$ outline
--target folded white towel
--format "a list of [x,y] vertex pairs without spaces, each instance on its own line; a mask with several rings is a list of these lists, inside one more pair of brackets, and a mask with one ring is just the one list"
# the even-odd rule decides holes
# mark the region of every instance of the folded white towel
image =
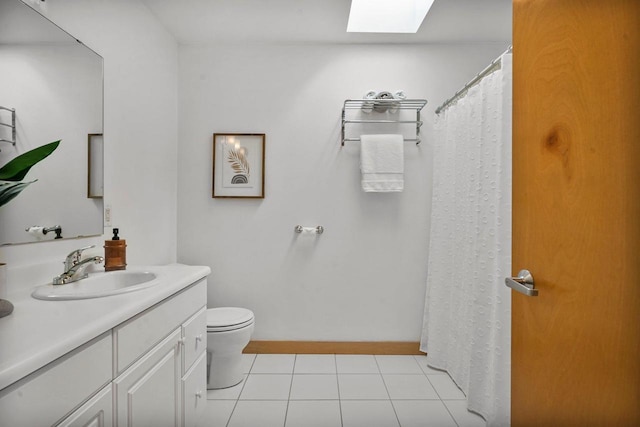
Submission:
[[404,144],[403,136],[396,134],[379,134],[377,135],[361,135],[361,159],[362,187],[365,192],[399,192],[403,191],[404,178],[404,156],[403,152]]

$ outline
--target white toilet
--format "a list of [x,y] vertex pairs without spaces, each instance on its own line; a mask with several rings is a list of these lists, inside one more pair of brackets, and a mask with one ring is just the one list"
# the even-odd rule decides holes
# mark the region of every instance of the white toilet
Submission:
[[252,311],[244,308],[226,307],[207,309],[207,354],[208,360],[207,389],[217,389],[231,387],[241,382],[243,378],[241,362],[243,349],[247,346],[254,328],[254,315]]

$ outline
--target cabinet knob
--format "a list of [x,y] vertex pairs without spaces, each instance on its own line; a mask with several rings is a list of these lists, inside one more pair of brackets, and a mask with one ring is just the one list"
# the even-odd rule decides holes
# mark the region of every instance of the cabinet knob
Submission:
[[199,391],[195,393],[196,398],[202,398],[202,391]]
[[200,334],[196,336],[195,339],[197,342],[201,342],[203,340],[203,336],[204,335]]

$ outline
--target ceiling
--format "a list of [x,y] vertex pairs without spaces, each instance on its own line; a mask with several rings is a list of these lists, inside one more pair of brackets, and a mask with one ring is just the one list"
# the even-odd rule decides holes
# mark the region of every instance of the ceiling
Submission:
[[145,4],[174,37],[182,44],[255,43],[459,43],[501,41],[511,41],[512,0],[436,0],[417,34],[355,34],[346,32],[350,4],[350,0],[141,0]]

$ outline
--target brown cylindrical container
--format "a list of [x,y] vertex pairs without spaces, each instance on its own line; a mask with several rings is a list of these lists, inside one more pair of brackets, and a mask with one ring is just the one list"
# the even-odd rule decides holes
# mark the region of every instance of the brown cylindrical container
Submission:
[[104,263],[105,271],[124,270],[126,269],[126,240],[106,240],[104,247],[105,252]]

